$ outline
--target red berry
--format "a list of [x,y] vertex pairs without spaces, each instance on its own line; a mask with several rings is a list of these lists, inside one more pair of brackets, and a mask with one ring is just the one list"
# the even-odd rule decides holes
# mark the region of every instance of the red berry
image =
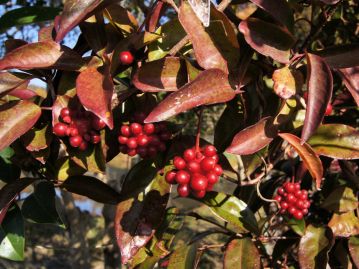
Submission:
[[290,193],[291,194],[288,194],[287,198],[286,196],[286,201],[291,204],[295,203],[297,200],[294,195]]
[[203,198],[205,196],[206,192],[206,190],[200,190],[202,191],[197,191],[193,192],[194,196],[197,198]]
[[298,182],[294,184],[296,190],[300,190],[300,183]]
[[204,155],[200,152],[196,152],[196,159],[197,161],[201,161],[204,157]]
[[99,134],[95,133],[94,133],[92,134],[91,135],[91,143],[94,144],[98,144],[101,140],[101,138]]
[[303,203],[303,207],[307,209],[308,208],[310,207],[310,202],[307,200],[306,199]]
[[194,174],[190,183],[192,189],[196,191],[206,190],[205,189],[207,188],[208,182],[207,178],[200,174]]
[[82,137],[78,135],[79,136],[76,136],[70,137],[69,142],[72,147],[79,147],[83,141]]
[[157,151],[156,147],[152,146],[149,146],[147,149],[147,153],[148,157],[152,158],[156,156],[157,152]]
[[155,128],[154,124],[150,123],[149,124],[145,124],[143,128],[143,131],[148,135],[150,135],[154,133],[155,132]]
[[61,137],[66,136],[67,131],[68,127],[66,124],[62,123],[58,122],[60,123],[56,123],[53,128],[53,133],[57,136]]
[[281,202],[282,200],[282,196],[278,195],[277,194],[274,198],[274,200],[278,201],[276,202]]
[[216,163],[215,160],[209,157],[204,158],[201,162],[201,168],[205,171],[209,171],[213,169]]
[[137,136],[136,141],[137,139],[137,144],[143,146],[147,145],[149,143],[149,139],[147,135],[143,134],[141,134]]
[[104,128],[106,126],[105,122],[101,119],[95,116],[92,120],[91,123],[92,128],[96,130],[100,130]]
[[327,116],[331,114],[333,109],[332,105],[329,103],[326,108],[325,112],[325,116]]
[[63,122],[67,123],[71,123],[72,122],[72,118],[69,116],[66,116],[62,117]]
[[169,184],[175,183],[176,173],[173,169],[172,171],[167,172],[165,176],[165,178],[166,182],[171,183]]
[[188,184],[184,184],[182,185],[178,185],[177,190],[177,191],[179,195],[179,196],[183,197],[187,197],[189,195],[189,191]]
[[127,144],[128,148],[133,149],[137,148],[137,141],[135,137],[130,137],[132,138],[129,138],[126,144]]
[[138,123],[131,123],[130,128],[130,129],[132,133],[132,134],[136,135],[140,135],[138,134],[142,133],[142,125]]
[[301,199],[302,193],[302,191],[300,190],[296,190],[294,193],[295,197],[298,197],[296,198]]
[[200,164],[198,162],[194,161],[191,161],[187,163],[187,169],[192,173],[199,173],[201,170]]
[[176,177],[176,182],[179,184],[188,184],[190,180],[190,174],[184,170],[181,170],[177,172]]
[[138,147],[137,150],[137,152],[141,158],[145,158],[147,155],[147,148],[145,147]]
[[215,159],[215,163],[217,163],[219,160],[219,158],[217,154],[211,157],[214,161]]
[[207,176],[208,184],[213,185],[218,182],[219,176],[217,175],[213,172],[209,172],[206,176]]
[[280,195],[283,195],[285,192],[285,190],[281,187],[277,189],[277,193]]
[[303,200],[306,200],[308,198],[308,194],[307,190],[302,190],[301,193],[301,197],[299,197]]
[[303,215],[309,214],[308,213],[308,209],[302,209],[302,211]]
[[295,184],[293,183],[287,182],[284,186],[285,190],[289,193],[293,193],[295,190]]
[[133,63],[134,59],[134,58],[131,52],[127,51],[123,51],[119,53],[120,62],[124,65],[129,65]]
[[288,212],[292,215],[294,215],[297,211],[297,210],[294,206],[290,206],[288,209]]
[[137,154],[137,150],[135,149],[129,149],[129,152],[128,150],[127,154],[132,157],[136,155]]
[[293,214],[294,218],[295,218],[299,220],[303,218],[303,213],[301,211],[297,211]]
[[206,187],[206,191],[212,191],[214,186],[215,185],[208,184],[207,189]]
[[128,125],[124,125],[122,126],[121,127],[121,133],[122,135],[127,137],[131,136],[131,134],[130,127]]
[[119,143],[122,144],[126,144],[128,140],[128,137],[123,136],[119,136],[118,139]]
[[150,144],[156,147],[160,145],[159,144],[161,143],[161,141],[157,135],[153,135],[151,136],[150,137]]
[[87,149],[88,145],[89,144],[85,141],[84,141],[80,144],[79,149],[83,151]]
[[297,208],[302,209],[304,209],[305,208],[304,203],[302,200],[297,200],[295,204]]
[[185,169],[186,167],[186,161],[182,158],[178,156],[176,156],[173,161],[173,163],[176,168],[176,169],[181,170]]
[[63,118],[67,116],[71,116],[71,112],[69,108],[65,107],[61,109],[60,114],[61,118]]
[[213,172],[219,176],[221,176],[223,172],[223,171],[222,167],[218,164],[216,164],[213,169]]
[[284,201],[280,203],[280,207],[283,209],[287,209],[289,206],[287,202]]
[[203,152],[206,157],[211,157],[215,156],[217,151],[216,152],[216,148],[212,145],[208,145],[204,148]]
[[69,128],[68,127],[69,132],[69,136],[75,136],[79,135],[79,130],[77,128],[73,127]]
[[195,150],[193,149],[186,149],[183,154],[183,158],[188,162],[194,160],[196,155]]

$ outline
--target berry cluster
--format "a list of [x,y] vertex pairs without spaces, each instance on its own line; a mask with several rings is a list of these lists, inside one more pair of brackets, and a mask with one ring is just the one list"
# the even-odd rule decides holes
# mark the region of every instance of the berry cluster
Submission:
[[299,220],[303,218],[303,216],[307,214],[310,206],[310,202],[308,199],[308,194],[306,190],[300,190],[300,183],[293,183],[287,182],[281,187],[277,189],[277,195],[273,198],[280,203],[281,213],[287,212],[295,218]]
[[143,124],[143,122],[146,116],[144,113],[136,113],[134,116],[133,122],[129,124],[125,124],[121,126],[120,135],[118,136],[118,140],[120,144],[120,152],[127,154],[130,156],[134,156],[137,154],[143,158],[151,158],[155,157],[158,152],[162,152],[166,150],[166,146],[165,142],[172,138],[171,132],[167,128],[166,123],[163,122],[152,124],[153,123]]
[[187,197],[191,193],[198,198],[202,198],[205,196],[206,192],[212,190],[214,184],[216,184],[223,172],[222,167],[218,164],[218,155],[215,147],[211,145],[208,145],[196,152],[195,148],[191,148],[184,151],[183,157],[177,156],[173,159],[173,162],[175,169],[166,173],[165,178],[168,183],[173,184],[178,184],[177,191],[180,197]]
[[101,141],[99,131],[105,127],[105,122],[92,113],[88,111],[84,111],[72,110],[66,107],[60,111],[59,121],[61,122],[56,123],[53,128],[53,133],[59,137],[63,137],[68,136],[70,145],[81,150],[86,150],[88,146],[88,143],[97,144]]

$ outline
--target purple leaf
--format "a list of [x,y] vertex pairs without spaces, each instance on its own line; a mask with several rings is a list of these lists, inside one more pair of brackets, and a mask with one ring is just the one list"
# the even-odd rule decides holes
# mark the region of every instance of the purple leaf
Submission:
[[316,55],[308,53],[307,56],[307,78],[308,98],[305,117],[301,138],[302,143],[306,142],[310,137],[316,130],[323,120],[326,109],[331,99],[333,87],[333,80],[331,72],[329,67],[322,58]]
[[351,44],[347,45],[344,45],[326,48],[320,51],[313,52],[313,53],[318,55],[323,58],[330,67],[333,68],[339,69],[340,68],[347,68],[352,67],[359,66],[359,44]]
[[339,74],[342,78],[345,85],[353,97],[357,105],[359,106],[359,66],[355,66],[357,67],[347,68],[337,70]]
[[162,121],[178,114],[199,106],[225,102],[234,98],[235,94],[229,83],[227,74],[218,69],[210,69],[202,72],[196,79],[182,87],[177,91],[171,94],[155,107],[155,108],[148,116],[145,121],[145,123]]

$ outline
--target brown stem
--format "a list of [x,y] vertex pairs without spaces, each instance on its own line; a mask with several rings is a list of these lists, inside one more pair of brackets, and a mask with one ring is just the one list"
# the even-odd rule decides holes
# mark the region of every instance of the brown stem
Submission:
[[203,107],[201,107],[199,112],[198,115],[197,133],[196,136],[195,149],[196,153],[199,152],[200,152],[200,137],[201,129],[202,119],[203,111]]

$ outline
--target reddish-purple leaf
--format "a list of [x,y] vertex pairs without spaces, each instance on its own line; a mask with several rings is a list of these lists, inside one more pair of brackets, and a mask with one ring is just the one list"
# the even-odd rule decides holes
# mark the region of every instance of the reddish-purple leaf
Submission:
[[8,91],[13,89],[19,86],[25,82],[28,81],[26,80],[28,79],[17,76],[14,74],[7,72],[0,72],[0,94],[1,94]]
[[55,28],[57,33],[55,41],[58,42],[62,40],[68,32],[72,29],[87,17],[91,15],[91,12],[103,1],[101,0],[69,0],[65,2],[64,9],[61,15],[57,20],[55,24]]
[[0,151],[9,145],[18,138],[29,130],[37,121],[41,114],[41,108],[33,103],[28,101],[21,101],[17,102],[13,102],[0,106]]
[[316,54],[322,57],[331,68],[347,68],[352,67],[359,66],[359,44],[351,44],[347,45],[344,45],[326,48],[320,51],[313,52]]
[[53,36],[54,30],[54,25],[52,24],[41,28],[38,33],[38,41],[50,41],[54,40],[54,34]]
[[301,138],[302,143],[308,140],[310,137],[316,130],[323,120],[326,109],[331,99],[333,87],[333,81],[332,74],[329,67],[322,58],[318,56],[313,54],[307,53],[307,78],[308,98],[305,117]]
[[153,9],[152,9],[148,19],[147,18],[146,26],[146,30],[150,32],[155,32],[157,25],[162,14],[166,8],[166,6],[164,2],[160,1],[158,1],[155,5]]
[[178,114],[199,106],[225,102],[234,98],[235,94],[229,83],[227,74],[218,69],[210,69],[204,71],[194,80],[184,86],[177,91],[171,94],[160,103],[155,108],[148,116],[145,121],[145,123],[162,121]]
[[195,56],[198,63],[202,68],[207,69],[216,68],[220,69],[225,72],[228,72],[227,61],[223,57],[211,37],[206,31],[204,27],[187,1],[183,1],[179,9],[178,17],[181,24],[185,30],[188,35],[190,40],[192,43]]
[[[25,100],[30,99],[36,96],[38,96],[38,94],[34,91],[30,89],[26,88],[19,86],[21,87],[16,88],[12,90],[8,93],[10,95],[18,98],[21,99]],[[26,82],[24,86],[27,86],[27,84]]]
[[143,64],[136,72],[132,80],[135,87],[145,92],[173,91],[177,91],[181,87],[188,82],[187,74],[186,69],[186,62],[176,57],[167,57],[159,60],[154,61]]
[[337,4],[340,0],[319,0],[326,4],[331,5]]
[[351,68],[347,68],[339,69],[338,72],[342,78],[344,83],[349,91],[353,97],[357,105],[359,106],[359,65]]
[[287,29],[281,27],[271,23],[266,22],[256,18],[250,18],[243,21],[239,24],[239,31],[243,34],[246,41],[251,47],[259,53],[268,56],[281,63],[289,63],[290,51],[295,42],[295,39],[290,33]]
[[232,240],[227,246],[224,257],[223,264],[223,269],[231,269],[235,268],[239,269],[246,268],[257,269],[261,268],[260,256],[257,248],[253,241],[249,237],[244,237],[244,238]]
[[260,150],[269,144],[277,135],[277,130],[273,123],[273,119],[270,117],[265,117],[255,124],[244,129],[237,133],[233,139],[231,145],[224,151],[231,153],[241,155],[247,155],[252,154]]
[[321,183],[323,176],[323,168],[322,163],[320,159],[313,149],[306,143],[302,144],[301,143],[300,139],[296,136],[292,134],[288,133],[280,133],[278,135],[288,142],[294,148],[301,158],[308,169],[313,178],[316,182],[316,185],[317,189],[320,189]]
[[113,117],[111,107],[111,101],[113,93],[114,87],[111,76],[108,69],[110,68],[106,65],[100,70],[94,67],[90,67],[81,72],[78,77],[76,81],[76,87],[77,95],[80,101],[85,108],[95,114],[105,122],[107,126],[111,129],[113,128]]
[[285,0],[278,0],[274,1],[270,0],[249,0],[267,12],[272,16],[278,21],[284,25],[290,30],[293,28],[294,22],[293,14],[287,1]]
[[51,69],[54,68],[62,70],[67,70],[71,71],[80,69],[84,65],[84,61],[79,54],[69,48],[65,46],[62,46],[52,41],[44,41],[35,43],[27,44],[13,50],[7,54],[6,54],[4,58],[0,60],[0,70],[8,69],[12,69],[16,68],[25,70],[37,68],[47,68]]

